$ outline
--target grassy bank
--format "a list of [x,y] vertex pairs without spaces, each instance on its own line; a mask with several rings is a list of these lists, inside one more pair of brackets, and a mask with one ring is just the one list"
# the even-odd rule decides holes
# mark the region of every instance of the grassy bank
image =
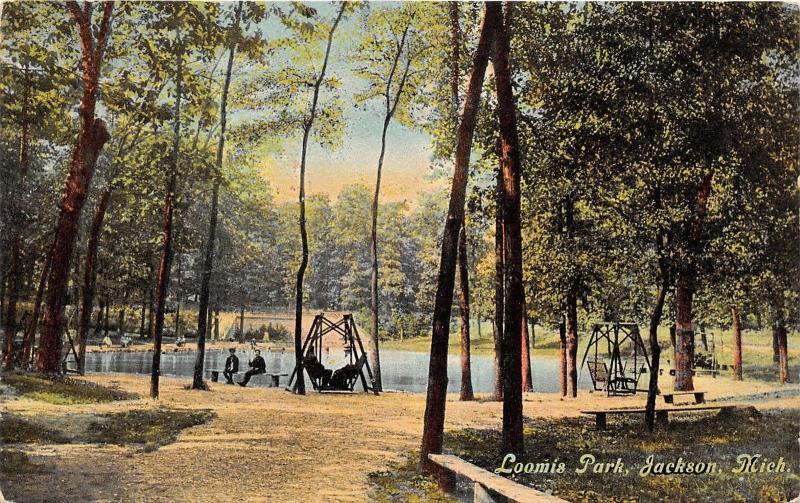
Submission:
[[[640,420],[615,418],[608,430],[598,432],[587,418],[568,418],[557,420],[528,419],[525,425],[525,463],[564,462],[564,473],[523,473],[506,475],[518,482],[575,502],[612,503],[626,501],[653,502],[744,502],[748,501],[781,502],[795,497],[800,478],[797,473],[796,425],[800,419],[800,412],[796,410],[761,413],[751,408],[720,414],[677,415],[666,429],[659,429],[652,435],[642,433]],[[445,434],[445,450],[492,472],[501,465],[500,435],[497,430],[466,429]],[[393,496],[413,489],[422,497],[434,483],[429,477],[420,476],[412,464],[405,469],[400,465],[393,471],[371,473],[375,501],[400,501]],[[680,458],[685,462],[716,463],[716,468],[705,474],[640,474],[640,470],[648,465],[648,456],[653,456],[653,464],[674,462]],[[772,462],[782,458],[789,471],[781,473],[733,473],[740,463],[736,459],[743,454],[760,454]],[[593,473],[599,463],[611,463],[622,472]],[[593,456],[597,464],[590,464],[585,474],[576,472],[589,456]],[[412,452],[409,459],[417,459]]]

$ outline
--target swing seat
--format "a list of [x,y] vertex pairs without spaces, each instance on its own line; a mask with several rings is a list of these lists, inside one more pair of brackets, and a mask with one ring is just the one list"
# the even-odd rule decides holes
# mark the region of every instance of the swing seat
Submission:
[[607,389],[609,384],[609,376],[608,367],[605,362],[597,360],[587,360],[587,368],[594,385],[594,389],[597,391],[602,391]]

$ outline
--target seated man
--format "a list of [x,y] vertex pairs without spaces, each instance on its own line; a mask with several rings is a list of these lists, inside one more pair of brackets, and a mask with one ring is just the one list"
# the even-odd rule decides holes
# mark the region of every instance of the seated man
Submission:
[[112,346],[112,342],[110,337],[107,334],[103,339],[99,346],[102,348],[103,346],[110,347]]
[[350,364],[346,364],[345,366],[335,371],[330,380],[330,387],[339,390],[345,390],[349,389],[349,381],[354,378],[359,376],[359,369],[356,365]]
[[235,353],[235,348],[230,348],[229,351],[230,354],[226,360],[225,364],[225,368],[223,374],[226,379],[226,384],[234,384],[232,378],[234,374],[238,372],[239,368],[239,360]]
[[127,335],[123,335],[120,342],[121,342],[121,346],[124,348],[128,348],[130,345],[132,341],[131,337],[126,334]]
[[177,345],[175,346],[181,347],[185,345],[185,339],[182,335],[177,338],[175,344]]
[[302,364],[312,379],[320,379],[322,388],[327,387],[331,378],[332,372],[330,369],[326,369],[317,359],[313,353],[308,353],[303,360]]
[[243,381],[238,382],[239,386],[245,387],[248,383],[250,379],[253,375],[262,374],[266,373],[266,364],[264,359],[260,355],[260,350],[255,350],[255,358],[248,363],[251,369],[246,372]]

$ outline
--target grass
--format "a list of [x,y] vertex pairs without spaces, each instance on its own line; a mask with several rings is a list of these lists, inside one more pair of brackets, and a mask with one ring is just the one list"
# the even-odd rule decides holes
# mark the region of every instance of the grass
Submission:
[[378,503],[421,503],[425,502],[438,503],[452,503],[458,501],[452,497],[444,494],[440,491],[434,478],[423,474],[418,471],[416,461],[419,457],[418,453],[412,453],[406,462],[395,463],[390,466],[389,470],[372,472],[368,475],[372,488],[369,500]]
[[214,418],[215,414],[209,410],[180,410],[163,408],[151,410],[136,410],[102,415],[100,421],[94,421],[87,426],[88,438],[89,442],[107,443],[120,445],[133,444],[144,444],[155,448],[174,442],[183,429],[202,424]]
[[[699,414],[675,416],[667,428],[659,429],[651,436],[642,432],[641,418],[612,418],[608,430],[596,431],[590,418],[572,418],[555,421],[540,419],[527,421],[525,427],[525,462],[562,461],[567,465],[564,474],[539,473],[510,475],[516,481],[559,496],[573,502],[588,501],[602,503],[625,501],[713,502],[722,501],[785,501],[795,496],[800,478],[797,474],[796,426],[800,420],[800,410],[781,411],[762,416],[754,408],[719,414]],[[445,435],[445,449],[479,466],[492,471],[501,464],[499,431],[492,430],[464,430]],[[639,471],[650,454],[658,461],[673,462],[680,456],[686,461],[716,462],[721,471],[703,475],[660,475],[640,476]],[[736,457],[745,454],[759,454],[776,461],[781,456],[793,471],[789,473],[760,473],[741,475],[732,473],[731,469],[738,466]],[[623,473],[574,473],[583,454],[592,454],[600,462],[615,462],[619,457],[628,471]]]
[[43,465],[31,463],[26,453],[15,449],[2,449],[0,452],[0,472],[11,475],[42,473],[49,471],[48,468]]
[[46,443],[66,443],[67,439],[57,431],[39,423],[14,415],[6,413],[0,417],[0,442],[5,444]]
[[4,373],[2,377],[2,383],[12,387],[20,396],[57,405],[91,404],[141,398],[137,395],[88,382],[66,378],[53,378],[37,375],[18,373]]

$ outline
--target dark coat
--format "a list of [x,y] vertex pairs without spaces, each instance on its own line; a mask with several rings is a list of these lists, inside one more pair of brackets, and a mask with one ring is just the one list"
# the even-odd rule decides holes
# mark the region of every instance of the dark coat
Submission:
[[259,355],[254,358],[249,364],[254,370],[258,370],[262,372],[266,372],[266,364],[264,358]]
[[239,368],[239,361],[238,357],[234,355],[230,355],[226,360],[225,366],[225,370],[234,373],[238,372]]

